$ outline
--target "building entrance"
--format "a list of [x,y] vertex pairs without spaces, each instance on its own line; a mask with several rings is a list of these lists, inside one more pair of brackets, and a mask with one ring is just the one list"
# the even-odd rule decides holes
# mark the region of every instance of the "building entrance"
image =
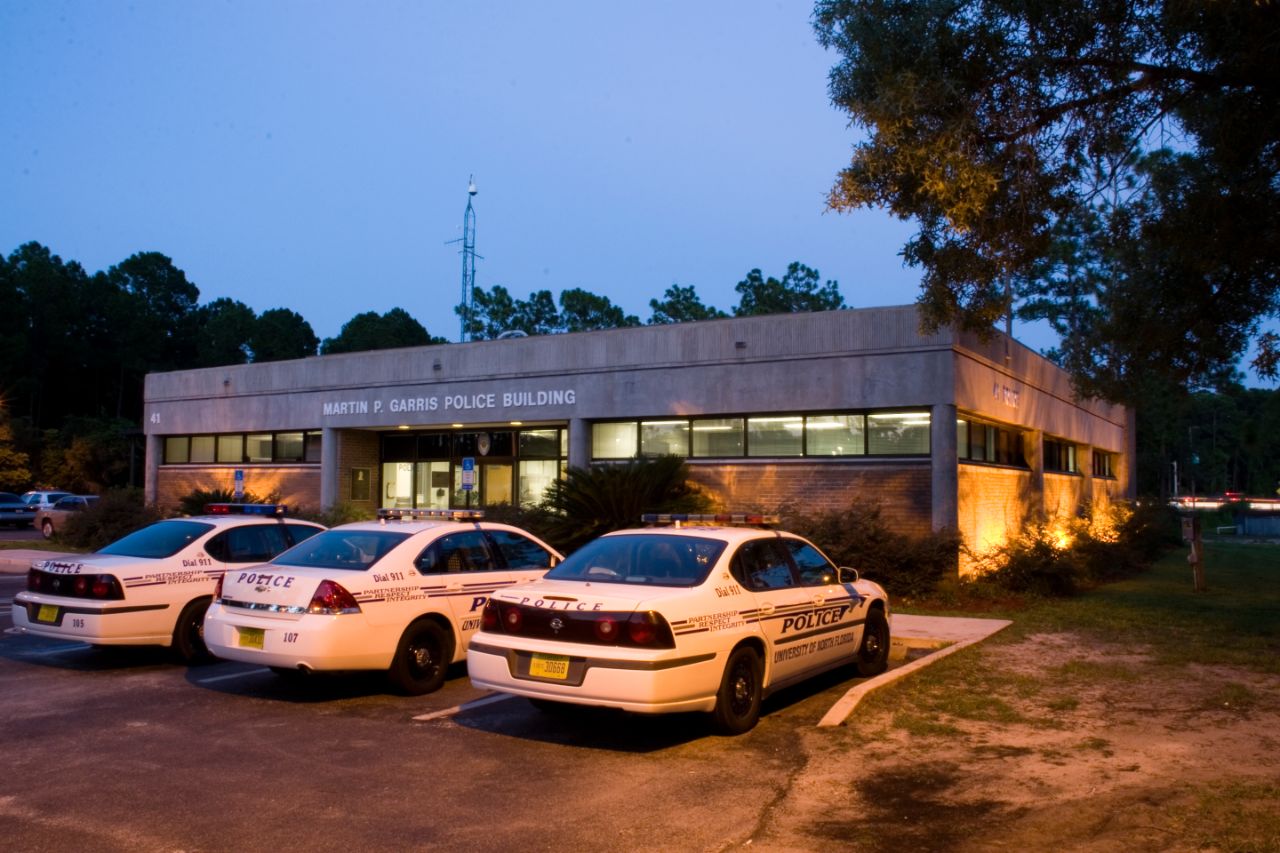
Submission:
[[[445,431],[387,433],[382,436],[381,506],[404,508],[473,508],[506,504],[532,505],[540,501],[547,486],[561,474],[565,466],[566,430],[560,426],[521,430]],[[472,477],[465,476],[469,459]]]

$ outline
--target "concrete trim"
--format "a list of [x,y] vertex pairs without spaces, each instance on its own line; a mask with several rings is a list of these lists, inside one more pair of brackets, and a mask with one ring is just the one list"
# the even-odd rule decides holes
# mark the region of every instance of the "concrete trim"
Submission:
[[865,696],[874,690],[903,678],[947,656],[984,640],[1012,624],[1012,621],[956,617],[922,617],[899,614],[891,619],[895,625],[903,627],[907,634],[899,638],[893,638],[893,643],[918,648],[939,648],[939,650],[899,667],[894,668],[856,685],[834,704],[818,723],[819,727],[841,726]]

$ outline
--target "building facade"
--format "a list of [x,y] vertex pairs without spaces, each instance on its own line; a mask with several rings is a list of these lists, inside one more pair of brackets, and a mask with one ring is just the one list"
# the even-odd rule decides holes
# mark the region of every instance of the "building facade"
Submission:
[[837,508],[856,498],[878,500],[887,519],[906,534],[957,527],[974,550],[1000,544],[1029,517],[1075,514],[1130,495],[1133,431],[1130,415],[1121,407],[1075,397],[1066,373],[1027,348],[998,334],[989,343],[950,328],[922,336],[914,306],[745,318],[334,355],[287,361],[152,374],[146,380],[147,499],[167,507],[195,488],[232,488],[238,475],[246,490],[317,508],[345,501],[360,506],[461,507],[534,502],[565,469],[670,453],[686,457],[694,478],[725,510],[770,509],[787,500],[815,508]]

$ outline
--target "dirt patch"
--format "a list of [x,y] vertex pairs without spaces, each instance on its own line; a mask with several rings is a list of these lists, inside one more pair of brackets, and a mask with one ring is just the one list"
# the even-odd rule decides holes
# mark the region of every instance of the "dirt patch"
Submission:
[[[1226,666],[1159,666],[1140,649],[1083,642],[1071,634],[1051,634],[977,648],[965,666],[978,673],[998,673],[982,698],[1003,708],[999,719],[966,713],[974,704],[904,707],[912,698],[909,689],[886,695],[884,701],[867,701],[841,729],[804,729],[800,739],[809,762],[750,848],[762,850],[1002,850],[1280,850],[1271,815],[1280,814],[1280,678]],[[904,725],[903,717],[913,715],[931,725]]]

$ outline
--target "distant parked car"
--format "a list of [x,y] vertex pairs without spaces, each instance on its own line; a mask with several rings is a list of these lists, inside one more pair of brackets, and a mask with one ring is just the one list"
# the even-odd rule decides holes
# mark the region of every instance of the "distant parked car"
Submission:
[[70,516],[88,508],[97,502],[99,496],[93,495],[65,495],[57,500],[51,507],[37,510],[34,521],[35,527],[41,531],[45,539],[50,539],[65,523]]
[[9,525],[19,528],[29,526],[33,522],[36,510],[33,506],[26,503],[17,494],[8,492],[0,492],[0,526]]
[[32,490],[24,493],[20,499],[25,503],[34,507],[37,512],[42,509],[50,509],[59,499],[73,494],[64,490]]

